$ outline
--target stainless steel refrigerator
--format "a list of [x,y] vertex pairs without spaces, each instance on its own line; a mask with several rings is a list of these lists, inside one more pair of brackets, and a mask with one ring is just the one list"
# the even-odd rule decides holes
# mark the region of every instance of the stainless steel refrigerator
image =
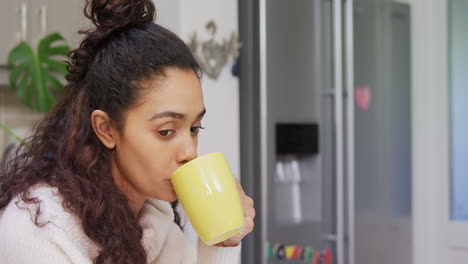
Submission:
[[264,264],[268,263],[405,264],[411,263],[411,170],[410,11],[409,6],[382,0],[273,0],[241,1],[239,5],[240,36],[243,44],[240,60],[241,158],[241,177],[248,194],[254,198],[257,211],[255,231],[243,241],[243,263]]

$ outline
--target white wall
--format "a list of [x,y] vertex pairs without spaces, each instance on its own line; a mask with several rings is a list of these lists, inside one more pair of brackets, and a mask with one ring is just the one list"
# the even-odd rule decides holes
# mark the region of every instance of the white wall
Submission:
[[412,114],[413,182],[412,187],[413,199],[413,264],[425,264],[448,263],[447,259],[441,259],[445,241],[443,225],[447,214],[449,205],[444,197],[448,197],[448,187],[447,183],[449,178],[448,153],[449,109],[448,105],[449,99],[448,73],[447,36],[448,25],[447,14],[447,0],[400,0],[396,2],[409,3],[411,7],[412,57]]
[[169,29],[175,33],[180,36],[181,31],[182,27],[181,10],[181,0],[153,0],[155,4],[156,8],[156,22],[161,25]]
[[[231,68],[233,63],[230,59],[217,80],[213,80],[205,75],[202,79],[202,84],[207,112],[203,122],[206,129],[200,132],[199,143],[199,155],[219,151],[224,153],[233,172],[236,176],[240,177],[240,167],[239,118],[239,88],[238,79],[231,74]],[[155,0],[157,12],[157,18],[156,22],[167,27],[179,35],[186,42],[195,31],[199,39],[206,40],[209,36],[205,28],[205,24],[212,18],[217,25],[216,39],[220,41],[224,38],[228,38],[233,31],[238,32],[238,19],[237,0],[200,0],[194,1],[172,0]]]

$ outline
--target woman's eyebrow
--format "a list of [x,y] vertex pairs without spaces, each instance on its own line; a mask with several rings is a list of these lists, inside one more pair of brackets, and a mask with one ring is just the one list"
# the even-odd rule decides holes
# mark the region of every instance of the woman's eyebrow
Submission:
[[[186,115],[185,114],[172,111],[163,111],[165,112],[158,113],[152,116],[149,120],[150,121],[161,118],[171,117],[172,118],[184,120],[186,117]],[[197,117],[200,118],[204,116],[206,112],[206,108],[204,108],[198,115]]]
[[165,112],[158,113],[154,115],[150,118],[149,117],[149,121],[155,120],[156,119],[169,117],[177,119],[184,119],[186,118],[184,114],[171,111],[163,111]]

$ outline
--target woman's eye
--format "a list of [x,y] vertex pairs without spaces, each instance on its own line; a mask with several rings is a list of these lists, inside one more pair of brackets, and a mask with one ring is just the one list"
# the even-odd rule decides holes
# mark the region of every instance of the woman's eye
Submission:
[[173,130],[161,130],[157,132],[159,133],[159,134],[164,137],[168,136],[173,133]]
[[193,135],[197,135],[200,129],[204,129],[204,127],[198,126],[194,126],[196,127],[191,127],[190,130]]

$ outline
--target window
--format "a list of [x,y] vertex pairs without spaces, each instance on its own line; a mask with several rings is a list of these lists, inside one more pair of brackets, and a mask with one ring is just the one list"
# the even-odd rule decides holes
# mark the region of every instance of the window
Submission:
[[464,0],[450,0],[449,28],[450,76],[451,96],[450,94],[451,136],[451,217],[453,221],[468,221],[468,15],[468,1]]

